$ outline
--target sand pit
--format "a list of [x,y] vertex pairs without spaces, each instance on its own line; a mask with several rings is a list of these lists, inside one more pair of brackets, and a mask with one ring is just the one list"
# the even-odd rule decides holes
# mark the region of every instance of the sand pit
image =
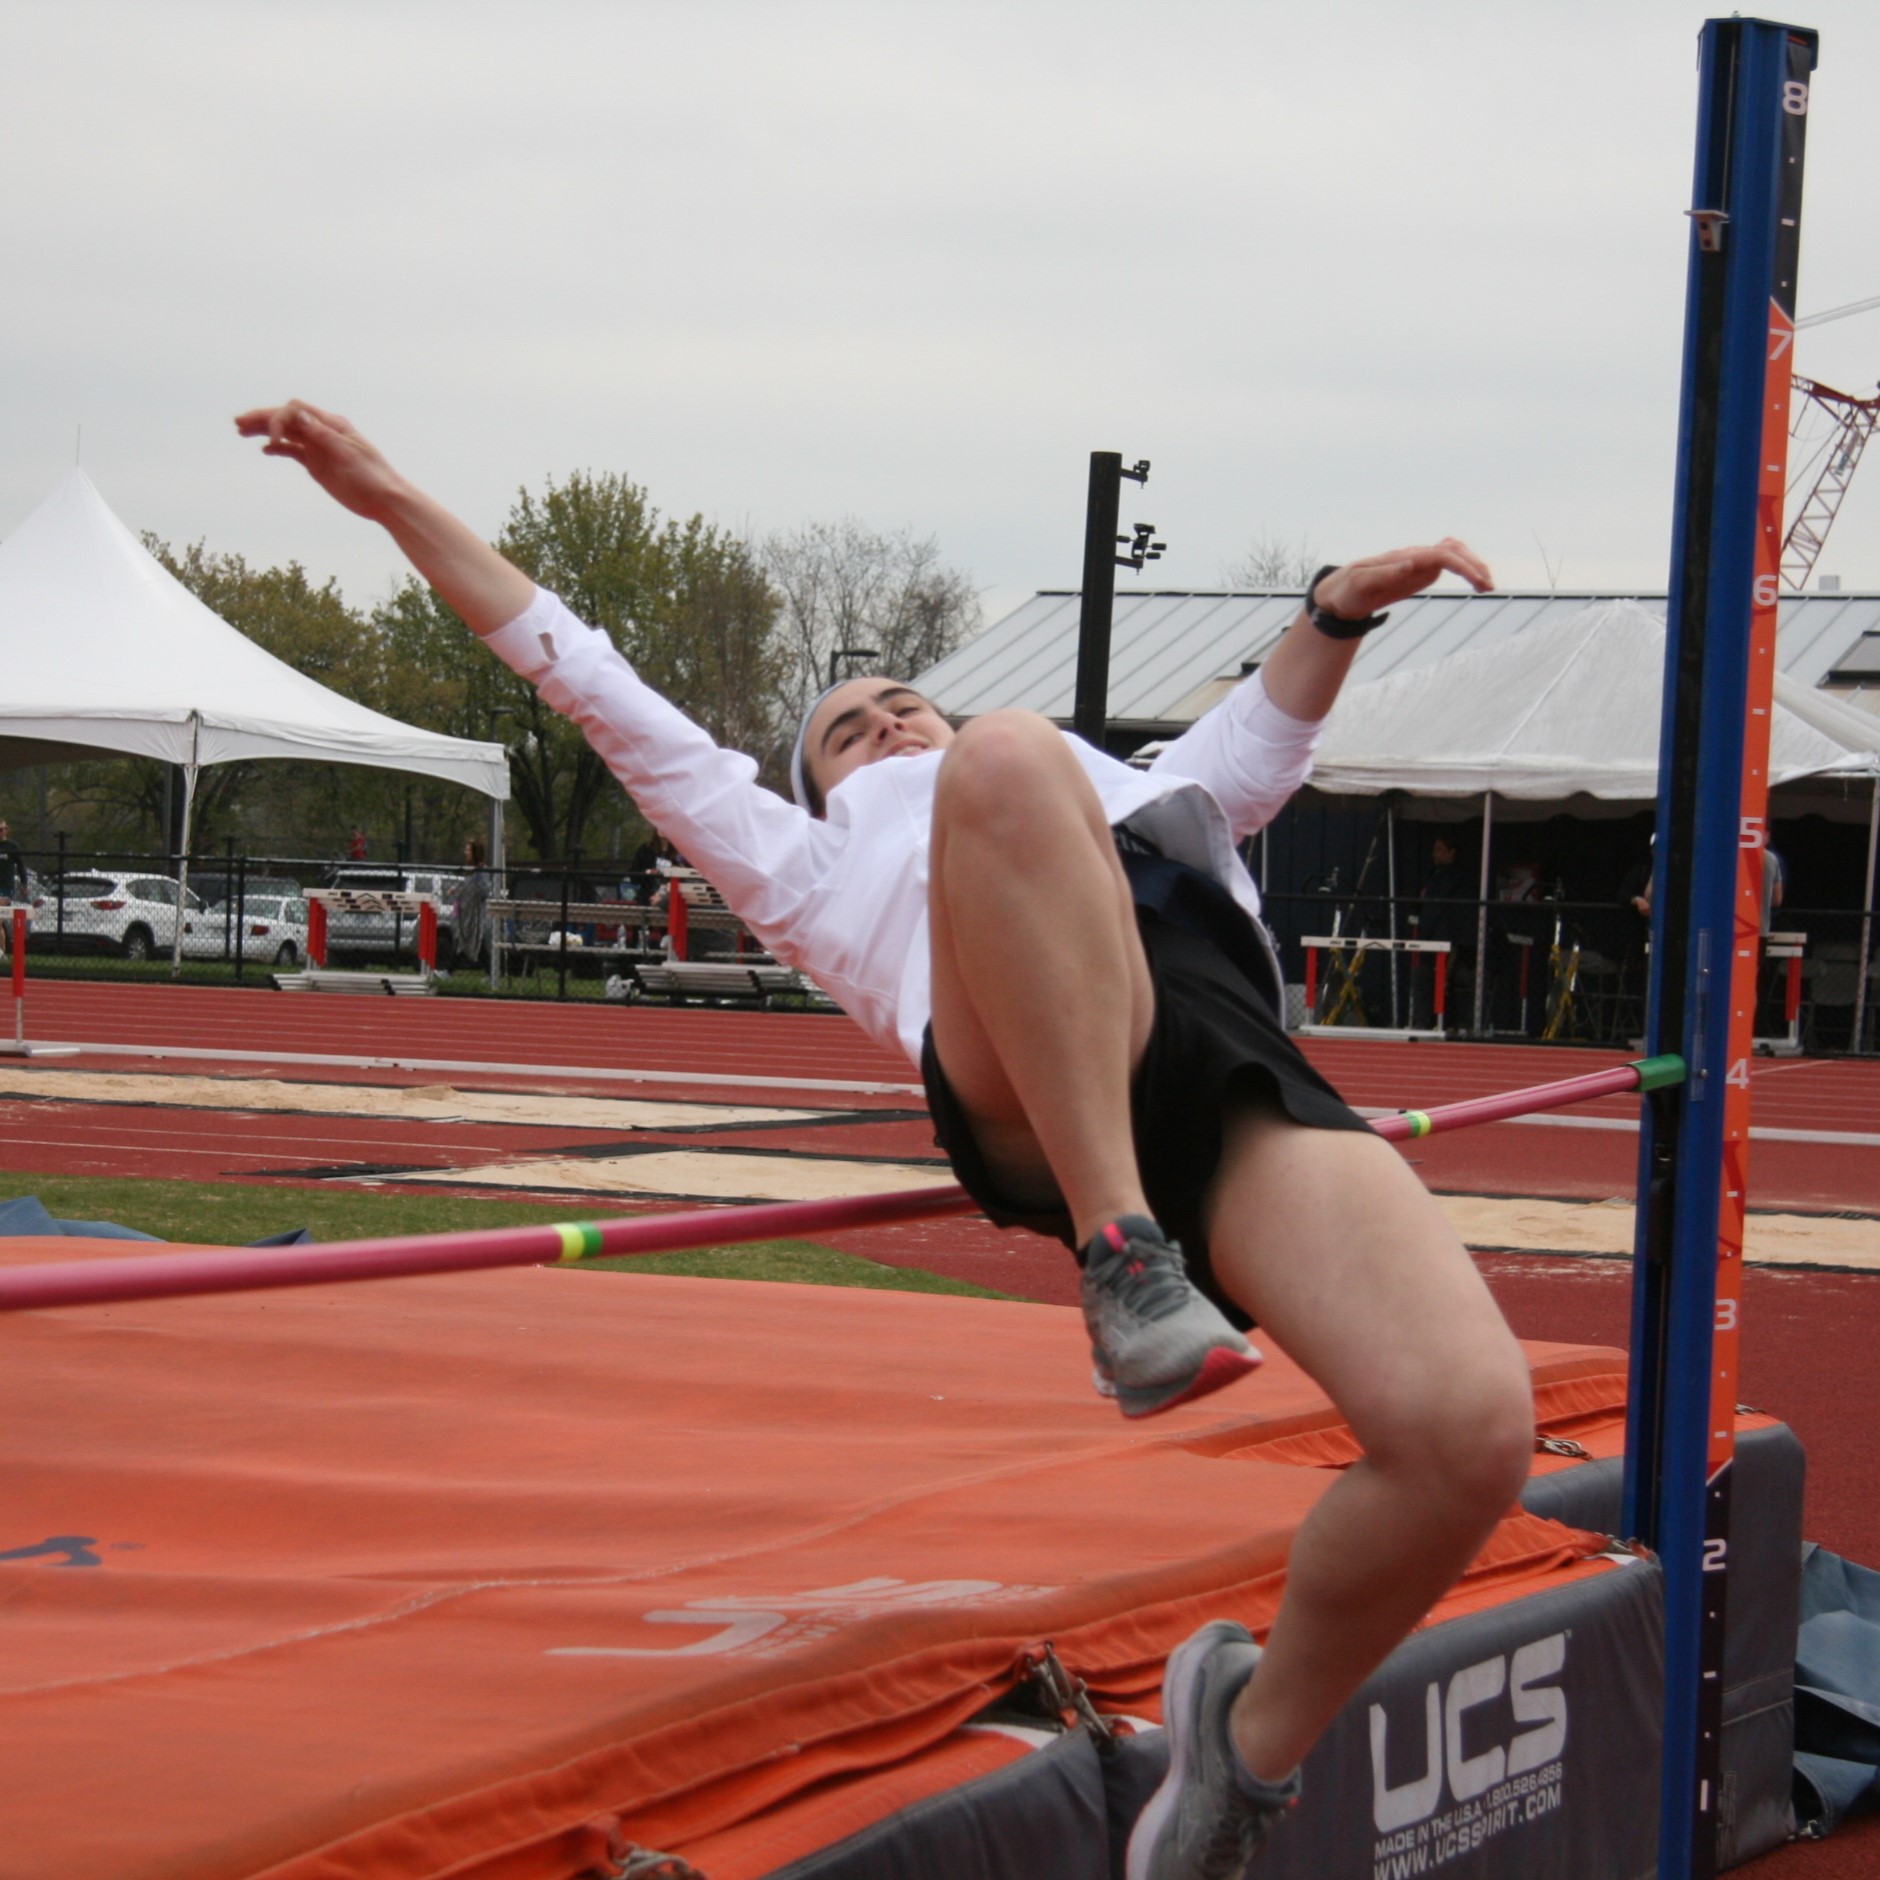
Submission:
[[[1633,1248],[1634,1208],[1630,1202],[1615,1200],[1590,1204],[1530,1198],[1439,1195],[1443,1210],[1467,1244],[1476,1249],[1546,1252],[1586,1256],[1630,1257]],[[1880,1270],[1880,1219],[1789,1213],[1750,1213],[1745,1224],[1745,1259],[1752,1264],[1825,1266],[1845,1269]]]
[[797,1200],[840,1197],[949,1186],[954,1178],[944,1166],[736,1152],[659,1151],[615,1157],[542,1158],[463,1170],[423,1171],[397,1177],[400,1182],[538,1189],[612,1196],[627,1194],[703,1200]]
[[466,1091],[448,1085],[392,1086],[141,1074],[35,1071],[0,1068],[0,1096],[277,1113],[366,1116],[430,1122],[465,1122],[587,1129],[649,1130],[820,1119],[829,1112],[806,1109],[614,1099],[525,1092]]

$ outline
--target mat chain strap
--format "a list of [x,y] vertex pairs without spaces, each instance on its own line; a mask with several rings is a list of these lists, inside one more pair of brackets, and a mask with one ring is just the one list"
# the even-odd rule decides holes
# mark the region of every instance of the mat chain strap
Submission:
[[623,1863],[618,1870],[614,1880],[707,1880],[706,1876],[681,1857],[631,1844],[626,1849]]
[[1100,1751],[1109,1752],[1115,1747],[1115,1726],[1096,1709],[1084,1681],[1067,1672],[1049,1640],[1023,1655],[1021,1681],[1031,1685],[1049,1710],[1072,1727],[1080,1725],[1088,1730]]

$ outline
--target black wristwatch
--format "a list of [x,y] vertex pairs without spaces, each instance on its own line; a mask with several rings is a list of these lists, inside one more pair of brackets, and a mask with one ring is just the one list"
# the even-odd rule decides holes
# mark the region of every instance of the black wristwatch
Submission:
[[1304,609],[1313,626],[1330,638],[1343,641],[1360,638],[1381,625],[1388,619],[1388,613],[1380,612],[1361,619],[1349,619],[1335,615],[1319,606],[1315,598],[1318,586],[1327,577],[1337,571],[1337,564],[1329,564],[1318,569],[1308,585],[1304,599]]

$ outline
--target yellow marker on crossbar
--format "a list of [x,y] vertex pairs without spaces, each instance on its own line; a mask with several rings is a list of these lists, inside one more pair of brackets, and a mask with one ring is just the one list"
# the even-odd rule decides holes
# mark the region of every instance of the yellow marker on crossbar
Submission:
[[599,1254],[602,1249],[601,1235],[597,1226],[590,1224],[574,1224],[560,1223],[554,1228],[561,1241],[562,1249],[557,1263],[573,1263]]

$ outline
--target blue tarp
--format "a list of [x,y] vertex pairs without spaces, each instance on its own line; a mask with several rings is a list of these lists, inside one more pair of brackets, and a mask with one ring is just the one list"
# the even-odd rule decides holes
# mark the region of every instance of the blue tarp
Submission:
[[1817,1836],[1831,1832],[1845,1817],[1880,1804],[1880,1574],[1812,1546],[1805,1552],[1796,1669],[1796,1810],[1804,1831]]
[[[53,1216],[36,1196],[26,1196],[0,1203],[0,1237],[61,1236],[94,1239],[114,1239],[143,1242],[161,1241],[159,1237],[112,1222],[67,1220]],[[312,1240],[309,1229],[300,1227],[244,1244],[259,1246],[301,1244]]]

